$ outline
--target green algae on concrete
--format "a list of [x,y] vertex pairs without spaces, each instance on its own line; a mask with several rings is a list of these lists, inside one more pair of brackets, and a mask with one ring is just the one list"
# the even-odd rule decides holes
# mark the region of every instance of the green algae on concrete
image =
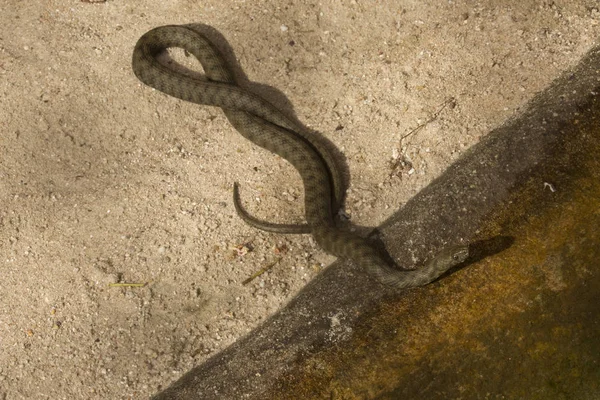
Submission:
[[482,258],[445,280],[443,286],[431,286],[397,299],[387,301],[359,322],[351,339],[338,348],[332,348],[301,360],[291,372],[281,379],[270,398],[330,399],[600,399],[600,120],[598,104],[594,100],[588,113],[564,127],[565,140],[558,142],[552,157],[529,173],[506,202],[482,222],[479,235],[482,239],[499,235],[513,237],[514,243],[504,251]]

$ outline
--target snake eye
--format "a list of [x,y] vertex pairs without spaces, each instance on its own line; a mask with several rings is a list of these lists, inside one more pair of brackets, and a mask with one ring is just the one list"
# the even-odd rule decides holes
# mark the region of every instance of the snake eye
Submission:
[[467,257],[467,250],[460,250],[462,251],[458,251],[452,254],[452,259],[455,261],[460,262],[464,261]]

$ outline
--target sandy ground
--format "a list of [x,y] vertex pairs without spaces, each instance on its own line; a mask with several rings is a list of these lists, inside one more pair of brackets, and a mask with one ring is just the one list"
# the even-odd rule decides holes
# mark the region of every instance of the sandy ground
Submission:
[[[245,334],[287,302],[333,258],[320,251],[309,237],[266,234],[244,225],[235,214],[230,197],[233,181],[240,181],[245,204],[257,216],[278,221],[302,221],[303,195],[299,176],[285,161],[251,144],[235,132],[218,109],[181,102],[143,86],[131,73],[130,60],[135,41],[146,31],[159,25],[196,22],[213,26],[226,37],[249,78],[284,92],[302,122],[323,134],[345,154],[351,178],[345,209],[354,224],[374,226],[386,219],[492,128],[501,124],[594,45],[600,31],[600,12],[596,1],[379,1],[375,7],[364,1],[281,2],[273,1],[73,1],[23,2],[2,0],[0,20],[0,263],[0,399],[144,399]],[[247,285],[241,285],[246,277],[281,258],[279,264]],[[109,287],[117,282],[148,283],[143,287]]]

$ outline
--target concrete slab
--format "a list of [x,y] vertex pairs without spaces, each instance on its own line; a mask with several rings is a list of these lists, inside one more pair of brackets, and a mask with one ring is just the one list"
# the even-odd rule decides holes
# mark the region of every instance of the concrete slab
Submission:
[[[575,67],[533,100],[527,110],[487,136],[379,229],[388,250],[398,260],[422,259],[446,243],[470,240],[473,256],[466,267],[425,288],[397,293],[382,288],[350,262],[335,262],[307,286],[289,305],[243,339],[183,376],[154,399],[377,398],[445,399],[476,398],[559,398],[600,399],[600,308],[596,299],[600,288],[599,247],[600,149],[598,94],[600,90],[600,50],[595,48]],[[413,255],[407,249],[417,249]]]

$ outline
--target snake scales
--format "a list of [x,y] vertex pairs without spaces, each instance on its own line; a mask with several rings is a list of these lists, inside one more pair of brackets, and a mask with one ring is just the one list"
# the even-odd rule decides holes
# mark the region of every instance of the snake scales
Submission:
[[[220,107],[232,125],[246,138],[258,145],[284,158],[294,166],[301,176],[305,192],[305,213],[307,225],[275,225],[254,219],[246,214],[241,214],[246,221],[257,227],[276,231],[298,233],[310,232],[318,244],[328,253],[353,260],[365,268],[367,272],[383,284],[399,288],[422,286],[431,282],[451,268],[465,261],[468,256],[468,246],[450,246],[445,248],[426,264],[415,270],[400,270],[388,264],[374,247],[360,237],[336,227],[333,216],[341,200],[343,191],[339,173],[330,153],[315,142],[301,125],[288,118],[269,102],[243,88],[236,82],[234,74],[222,55],[206,36],[191,25],[157,27],[144,34],[138,41],[133,52],[132,67],[135,74],[143,83],[171,96],[198,104]],[[168,48],[182,48],[197,58],[204,68],[205,80],[181,72],[158,61],[157,57]],[[236,207],[240,213],[236,186],[234,195]]]

